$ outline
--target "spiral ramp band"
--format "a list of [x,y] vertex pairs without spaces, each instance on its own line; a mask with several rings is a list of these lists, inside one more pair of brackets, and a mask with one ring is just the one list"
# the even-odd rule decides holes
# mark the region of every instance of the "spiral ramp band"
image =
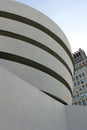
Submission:
[[37,88],[41,91],[55,99],[64,104],[71,104],[72,102],[72,93],[73,79],[74,65],[70,47],[67,39],[61,29],[51,20],[49,18],[38,11],[30,7],[16,2],[10,1],[6,2],[2,2],[0,5],[0,65],[1,65],[19,77],[33,86]]

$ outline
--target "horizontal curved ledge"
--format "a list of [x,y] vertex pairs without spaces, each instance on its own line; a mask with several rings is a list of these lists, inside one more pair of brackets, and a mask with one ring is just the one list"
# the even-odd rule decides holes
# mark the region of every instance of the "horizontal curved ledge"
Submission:
[[41,64],[26,58],[16,55],[5,52],[0,51],[0,58],[3,59],[12,61],[22,64],[32,67],[41,71],[51,76],[59,81],[63,84],[64,84],[66,88],[70,91],[70,92],[72,96],[72,91],[69,85],[65,80],[65,79],[55,72],[49,68]]
[[52,98],[65,105],[69,105],[67,103],[58,97],[55,96],[49,93],[42,90],[40,91],[46,94]]
[[73,76],[71,70],[70,69],[63,59],[56,53],[52,50],[46,46],[37,41],[34,40],[30,38],[26,37],[22,35],[21,35],[11,32],[3,30],[0,30],[0,35],[9,37],[23,41],[38,47],[44,50],[48,53],[55,57],[56,58],[66,67],[70,74],[72,78],[73,81]]
[[29,19],[22,16],[20,16],[16,14],[11,13],[3,11],[0,11],[0,16],[6,18],[18,21],[28,25],[30,25],[34,27],[39,29],[40,30],[44,32],[54,39],[57,43],[61,45],[69,56],[72,62],[73,66],[74,69],[74,61],[72,56],[68,48],[67,47],[59,37],[51,31],[42,25],[34,21]]

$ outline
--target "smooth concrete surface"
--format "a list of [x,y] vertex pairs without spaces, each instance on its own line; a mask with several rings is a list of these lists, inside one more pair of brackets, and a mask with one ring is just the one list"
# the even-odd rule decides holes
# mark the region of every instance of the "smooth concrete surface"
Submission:
[[4,69],[5,68],[0,67],[0,130],[67,130],[66,126],[65,113],[64,109],[64,105],[63,105],[40,91],[34,87],[33,87],[27,83],[11,73]]
[[[47,52],[41,49],[30,44],[27,44],[23,42],[16,40],[14,40],[11,38],[0,37],[0,51],[6,52],[20,56],[21,56],[28,59],[32,59],[32,60],[37,62],[49,68],[55,72],[59,74],[68,82],[70,86],[73,86],[73,83],[72,78],[69,72],[63,64],[64,63],[62,63],[57,59],[53,56]],[[68,60],[67,61],[68,63]]]
[[72,106],[66,106],[65,109],[67,124],[67,129],[70,130],[87,130],[87,106],[83,106],[75,105],[77,106],[74,105]]
[[[68,62],[68,65],[70,68],[73,75],[73,66],[68,54],[66,52],[54,39],[42,31],[36,28],[26,24],[19,22],[17,22],[17,21],[5,18],[2,18],[1,16],[0,21],[0,25],[1,25],[0,29],[5,30],[16,33],[17,34],[21,34],[19,35],[25,36],[41,43],[41,44],[46,46],[58,54],[59,56],[63,58],[63,59],[66,63],[67,64]],[[24,43],[24,45],[28,44],[29,46],[29,43]]]
[[[10,71],[29,83],[30,84],[35,87],[52,95],[55,96],[63,101],[68,104],[72,104],[72,98],[71,94],[73,83],[72,79],[73,77],[73,71],[74,71],[72,54],[70,48],[70,46],[65,35],[62,31],[53,21],[43,14],[36,10],[30,7],[20,3],[13,1],[5,1],[5,0],[0,2],[0,11],[1,9],[0,16],[0,46],[0,55],[2,52],[2,56],[0,58],[0,65],[4,66],[6,68]],[[6,54],[7,52],[10,56],[10,60]],[[37,67],[34,65],[38,64]],[[14,61],[13,63],[9,61]],[[25,61],[26,63],[22,62]],[[30,63],[27,65],[25,64]],[[31,66],[30,64],[31,61]]]
[[81,106],[64,106],[64,105],[48,96],[29,84],[23,80],[19,78],[15,75],[11,73],[7,70],[4,68],[0,66],[0,130],[44,130],[86,130],[87,128],[87,107]]
[[54,78],[49,75],[38,70],[31,67],[27,66],[17,63],[11,61],[5,60],[0,59],[0,65],[4,67],[14,74],[18,76],[19,77],[33,86],[43,91],[53,95],[61,99],[69,104],[71,104],[72,100],[72,97],[69,90],[60,82]]

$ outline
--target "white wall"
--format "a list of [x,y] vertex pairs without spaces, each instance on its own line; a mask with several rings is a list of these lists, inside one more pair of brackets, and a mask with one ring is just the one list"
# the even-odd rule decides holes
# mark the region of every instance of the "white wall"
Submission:
[[82,106],[76,105],[78,106],[72,105],[74,106],[66,106],[65,108],[66,116],[67,126],[68,130],[87,130],[87,107],[86,106]]
[[[0,64],[15,74],[19,77],[26,81],[33,86],[48,93],[53,95],[62,100],[68,104],[72,104],[72,97],[70,91],[72,88],[73,84],[72,77],[74,69],[73,67],[71,50],[68,42],[67,39],[61,29],[50,19],[43,14],[36,10],[30,7],[20,3],[13,1],[1,1],[0,6],[2,13],[0,13],[1,17],[0,18],[0,35],[0,52],[10,53],[9,54],[10,56],[15,55],[19,57],[20,55],[22,62],[24,59],[22,58],[27,58],[27,62],[30,63],[30,60],[33,61],[31,66],[24,65],[20,63],[15,63],[19,61],[16,61],[17,57],[15,58],[15,62],[11,62],[12,60],[13,59],[5,60],[3,59],[8,58],[6,55],[1,59],[0,60]],[[38,63],[39,69],[35,68],[34,63]],[[28,23],[24,22],[28,20]],[[18,20],[20,19],[24,21],[22,21]]]
[[0,130],[67,130],[66,127],[65,113],[64,109],[64,105],[58,102],[41,92],[27,83],[9,72],[1,67],[0,68]]

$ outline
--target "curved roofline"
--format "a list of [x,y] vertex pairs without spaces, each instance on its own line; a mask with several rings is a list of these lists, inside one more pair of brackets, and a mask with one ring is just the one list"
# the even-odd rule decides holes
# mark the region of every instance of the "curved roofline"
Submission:
[[72,55],[70,51],[63,41],[55,34],[47,28],[40,24],[32,20],[19,15],[7,12],[3,11],[0,11],[0,16],[6,18],[18,21],[28,25],[30,25],[44,32],[50,36],[52,38],[59,44],[60,44],[60,45],[66,52],[70,58],[72,62],[73,66],[74,69],[74,60]]

